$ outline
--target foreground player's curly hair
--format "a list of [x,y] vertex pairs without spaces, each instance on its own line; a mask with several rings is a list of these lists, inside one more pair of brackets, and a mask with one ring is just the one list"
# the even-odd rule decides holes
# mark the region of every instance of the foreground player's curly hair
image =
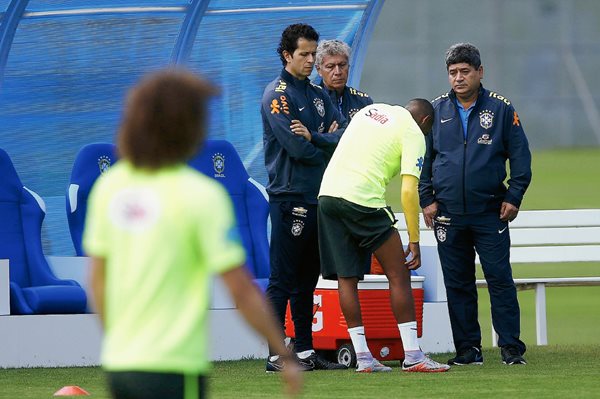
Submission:
[[155,169],[185,161],[195,154],[206,135],[207,102],[211,96],[217,94],[217,89],[209,83],[191,72],[179,69],[169,69],[145,77],[128,93],[124,114],[117,141],[119,154],[138,168]]

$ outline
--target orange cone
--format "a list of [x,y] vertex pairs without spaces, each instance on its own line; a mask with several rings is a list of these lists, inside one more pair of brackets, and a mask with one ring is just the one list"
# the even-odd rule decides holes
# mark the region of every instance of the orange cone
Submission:
[[83,389],[78,386],[66,386],[55,392],[53,396],[69,396],[90,395],[87,391]]

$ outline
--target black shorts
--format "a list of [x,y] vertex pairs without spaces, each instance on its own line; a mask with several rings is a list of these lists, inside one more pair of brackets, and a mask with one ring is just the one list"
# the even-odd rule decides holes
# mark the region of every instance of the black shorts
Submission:
[[321,273],[323,278],[335,280],[338,276],[343,277],[357,277],[363,280],[365,269],[365,260],[389,238],[391,234],[398,232],[395,227],[396,219],[390,207],[378,208],[370,208],[358,205],[340,198],[321,196],[319,200],[318,213],[318,222],[319,244],[321,260]]
[[116,372],[112,371],[107,373],[108,382],[113,399],[162,399],[166,398],[175,399],[182,399],[190,397],[201,399],[206,398],[206,378],[201,375],[187,375],[176,373],[144,372],[132,371]]

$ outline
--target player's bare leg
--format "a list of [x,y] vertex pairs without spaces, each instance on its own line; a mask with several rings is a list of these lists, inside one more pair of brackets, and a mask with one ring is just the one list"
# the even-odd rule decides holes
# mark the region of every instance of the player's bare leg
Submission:
[[375,255],[380,263],[389,282],[391,307],[398,324],[416,320],[412,293],[410,277],[410,272],[405,266],[405,258],[404,251],[399,234],[394,233],[375,251]]
[[391,371],[391,368],[383,365],[375,359],[373,357],[368,347],[365,334],[364,326],[362,320],[360,304],[358,294],[358,277],[352,277],[346,278],[342,277],[338,277],[338,291],[340,302],[340,306],[346,320],[349,334],[357,356],[357,372],[386,372]]
[[358,277],[338,277],[338,291],[341,309],[346,320],[347,326],[351,328],[363,325],[362,321],[360,304],[358,296]]
[[414,301],[412,294],[410,271],[405,264],[405,254],[399,234],[395,232],[374,252],[389,281],[391,307],[397,321],[404,349],[405,359],[402,365],[403,371],[414,372],[441,372],[449,370],[449,366],[435,361],[426,356],[421,350],[418,343]]

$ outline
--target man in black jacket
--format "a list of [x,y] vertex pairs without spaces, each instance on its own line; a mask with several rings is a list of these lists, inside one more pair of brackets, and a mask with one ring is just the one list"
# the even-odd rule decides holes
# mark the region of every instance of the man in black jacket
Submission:
[[[427,150],[419,186],[420,200],[426,225],[434,229],[446,288],[452,332],[457,355],[447,363],[454,365],[483,364],[480,327],[478,323],[477,292],[475,282],[475,251],[479,254],[490,295],[494,329],[498,333],[502,359],[505,364],[525,364],[523,357],[526,347],[520,339],[520,311],[509,258],[510,242],[508,223],[516,218],[525,192],[531,180],[531,154],[519,117],[509,100],[495,92],[484,89],[481,83],[483,75],[479,50],[469,43],[457,43],[446,51],[446,63],[451,90],[433,100],[435,115],[432,133],[426,137]],[[510,177],[505,186],[507,159],[510,167]]]
[[[269,178],[267,189],[269,196],[271,224],[270,261],[270,278],[266,293],[283,329],[288,299],[295,330],[295,348],[300,364],[305,370],[346,368],[345,366],[326,361],[315,353],[312,342],[313,296],[320,272],[320,264],[317,231],[317,196],[325,168],[343,132],[338,126],[345,127],[345,121],[322,88],[311,83],[308,77],[311,73],[315,62],[318,34],[310,25],[294,24],[287,27],[282,34],[278,51],[284,67],[279,76],[266,87],[263,95],[261,109],[265,163]],[[266,367],[268,372],[280,371],[284,365],[279,356],[269,356]]]
[[349,123],[356,112],[368,105],[373,104],[371,97],[367,94],[347,85],[349,71],[350,47],[345,43],[339,40],[322,40],[317,47],[316,62],[315,66],[323,81],[320,84],[328,93],[333,103],[346,119]]

